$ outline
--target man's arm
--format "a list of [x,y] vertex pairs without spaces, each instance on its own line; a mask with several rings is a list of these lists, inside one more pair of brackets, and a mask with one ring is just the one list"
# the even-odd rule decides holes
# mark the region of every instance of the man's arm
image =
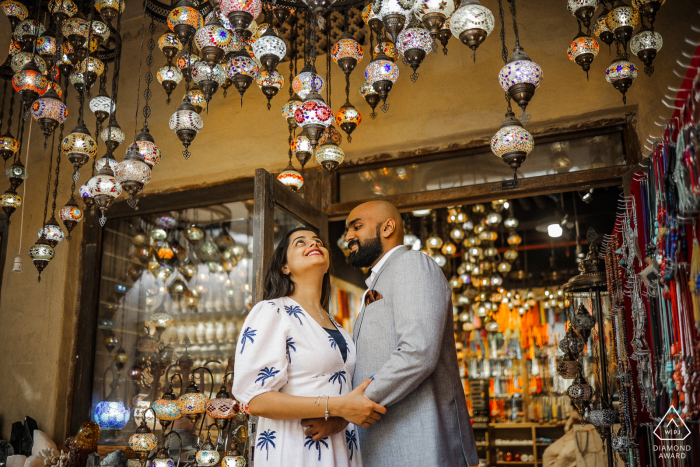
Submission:
[[416,389],[436,369],[441,351],[449,304],[451,296],[442,271],[432,259],[423,254],[417,255],[409,252],[401,256],[392,267],[404,273],[393,277],[391,298],[396,331],[397,345],[387,361],[374,376],[372,384],[368,387],[365,393],[370,399],[386,407],[399,401]]

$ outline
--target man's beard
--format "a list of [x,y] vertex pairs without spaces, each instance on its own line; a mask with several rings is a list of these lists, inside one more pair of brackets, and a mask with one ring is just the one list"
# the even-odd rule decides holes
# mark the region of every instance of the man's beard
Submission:
[[347,246],[351,248],[355,243],[359,246],[356,251],[350,253],[349,258],[352,266],[358,268],[370,267],[383,253],[383,246],[380,237],[380,233],[381,225],[377,225],[376,237],[370,240],[368,240],[363,244],[358,240],[351,241]]

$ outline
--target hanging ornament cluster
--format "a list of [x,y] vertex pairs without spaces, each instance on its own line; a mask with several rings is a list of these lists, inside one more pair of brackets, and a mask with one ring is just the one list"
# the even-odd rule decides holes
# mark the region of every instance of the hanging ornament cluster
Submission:
[[[626,103],[626,94],[638,75],[638,68],[630,59],[628,50],[642,61],[645,73],[650,76],[654,73],[653,62],[663,45],[663,37],[653,28],[656,16],[665,1],[649,0],[633,0],[631,6],[622,0],[603,1],[591,0],[568,0],[568,11],[578,19],[579,31],[568,49],[569,59],[579,65],[588,75],[592,62],[599,52],[599,45],[596,37],[609,46],[615,44],[617,54],[605,71],[605,79],[623,94],[623,103]],[[592,21],[599,4],[603,8],[597,19]],[[586,29],[585,33],[581,27],[582,23]],[[639,25],[638,32],[634,32]]]

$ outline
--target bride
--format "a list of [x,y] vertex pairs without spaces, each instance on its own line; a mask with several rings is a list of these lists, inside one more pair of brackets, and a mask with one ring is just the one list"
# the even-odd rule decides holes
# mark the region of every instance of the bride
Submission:
[[[264,280],[264,299],[253,308],[245,321],[236,350],[234,370],[233,395],[251,415],[259,416],[255,446],[255,464],[262,466],[317,466],[362,467],[356,425],[367,427],[379,420],[386,409],[368,399],[363,392],[372,379],[365,381],[355,389],[351,389],[356,357],[352,338],[325,310],[330,298],[329,252],[316,232],[305,228],[297,228],[287,233],[276,249],[266,269]],[[314,426],[314,419],[333,418],[334,432],[322,431]]]

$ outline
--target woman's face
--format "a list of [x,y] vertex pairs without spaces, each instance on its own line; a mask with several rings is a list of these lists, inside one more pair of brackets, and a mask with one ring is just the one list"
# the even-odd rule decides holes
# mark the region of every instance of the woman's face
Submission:
[[298,276],[312,270],[319,270],[325,273],[329,267],[329,252],[320,239],[314,232],[302,230],[293,233],[289,240],[289,245],[287,251],[287,263],[282,272],[289,273],[293,276]]

